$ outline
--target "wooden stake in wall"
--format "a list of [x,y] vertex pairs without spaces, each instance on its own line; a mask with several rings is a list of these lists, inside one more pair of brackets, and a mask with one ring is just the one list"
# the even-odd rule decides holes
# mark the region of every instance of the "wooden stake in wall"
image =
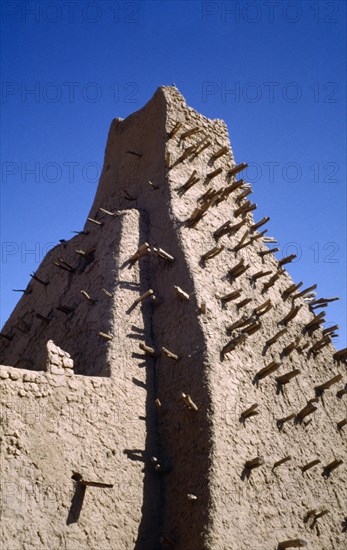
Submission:
[[336,469],[343,464],[343,460],[340,460],[336,459],[334,460],[323,468],[323,471],[322,476],[326,478],[328,478],[335,469]]
[[281,363],[279,362],[272,361],[271,363],[263,368],[259,371],[258,372],[255,377],[256,380],[260,380],[268,376],[277,370],[281,365]]
[[299,539],[289,539],[279,543],[278,548],[278,550],[284,550],[288,548],[300,548],[307,547],[307,543],[305,540]]
[[257,410],[259,405],[256,403],[241,413],[240,418],[244,421],[247,419],[259,414],[259,411]]
[[344,362],[347,360],[347,348],[345,348],[340,350],[335,353],[334,352],[333,358],[335,361],[339,361]]
[[239,336],[235,338],[234,338],[226,344],[223,348],[221,352],[223,359],[225,355],[231,351],[233,351],[236,347],[237,346],[245,342],[247,338],[247,334],[243,334]]
[[173,128],[169,133],[168,135],[168,139],[170,139],[174,137],[177,133],[181,127],[182,125],[182,123],[177,121]]
[[197,406],[193,401],[190,396],[182,392],[181,395],[181,397],[184,402],[189,409],[193,411],[198,411],[198,407]]
[[285,324],[286,325],[292,320],[295,318],[302,306],[300,304],[299,306],[295,306],[291,308],[287,315],[280,321],[281,324]]
[[305,417],[311,414],[317,410],[317,408],[312,402],[308,402],[308,404],[302,409],[297,413],[296,417],[298,421],[302,422]]
[[228,171],[228,176],[234,176],[248,167],[248,164],[244,163],[240,163],[242,164],[237,165]]
[[313,460],[301,467],[301,469],[303,473],[315,466],[319,464],[320,464],[321,460],[320,459],[317,459]]
[[205,262],[217,256],[218,255],[223,251],[225,247],[223,246],[216,246],[201,256],[201,261],[204,262]]
[[285,328],[278,332],[271,338],[268,340],[267,340],[266,344],[268,347],[275,343],[281,336],[285,334],[288,330],[289,329]]

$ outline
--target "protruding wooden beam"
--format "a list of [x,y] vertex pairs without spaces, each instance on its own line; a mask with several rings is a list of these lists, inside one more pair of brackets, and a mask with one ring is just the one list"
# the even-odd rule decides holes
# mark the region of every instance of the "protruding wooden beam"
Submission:
[[149,252],[150,248],[150,246],[148,242],[146,242],[142,244],[137,250],[130,258],[130,262],[133,264],[143,256]]
[[242,227],[247,224],[247,219],[245,218],[238,223],[231,226],[230,227],[228,233],[228,235],[230,235],[234,234]]
[[197,126],[193,128],[184,132],[185,133],[181,134],[180,139],[183,140],[201,131],[201,130],[202,129]]
[[251,241],[254,242],[258,240],[262,239],[267,231],[268,230],[266,230],[262,231],[263,232],[257,234],[257,235],[251,237]]
[[204,262],[213,258],[220,254],[224,249],[226,247],[222,246],[217,246],[215,247],[214,247],[210,250],[201,256],[201,261]]
[[270,249],[269,249],[262,251],[258,252],[259,255],[263,257],[269,254],[273,254],[279,251],[281,249],[277,247],[274,248]]
[[102,338],[106,340],[112,340],[112,335],[102,332],[98,332],[98,335]]
[[168,136],[168,140],[169,139],[173,138],[182,126],[182,123],[180,122],[176,122],[174,126],[170,132],[169,131],[167,138]]
[[109,297],[113,297],[113,294],[106,289],[104,288],[101,289],[101,290],[105,295]]
[[223,357],[228,353],[233,350],[239,345],[245,342],[247,338],[247,334],[243,334],[231,340],[222,348],[221,353],[222,357]]
[[315,284],[303,290],[299,293],[293,296],[293,300],[294,299],[305,296],[307,294],[313,290],[317,288],[317,284]]
[[338,374],[330,379],[326,382],[317,386],[315,386],[315,390],[319,393],[323,392],[328,389],[335,384],[341,381],[343,377],[342,374]]
[[115,217],[117,214],[105,209],[101,207],[99,207],[99,211],[106,215],[107,215],[111,217]]
[[214,238],[217,240],[229,232],[230,227],[233,221],[229,220],[226,222],[213,233]]
[[296,349],[298,348],[300,341],[300,337],[297,337],[296,339],[289,344],[283,348],[282,353],[283,355],[288,356]]
[[231,193],[240,188],[243,188],[244,184],[245,183],[243,179],[240,179],[225,187],[222,191],[217,203],[218,204],[227,198]]
[[249,303],[254,299],[252,298],[246,298],[241,301],[236,303],[237,308],[240,309]]
[[89,222],[95,224],[93,225],[102,226],[103,224],[104,223],[98,220],[96,220],[92,218],[88,217],[87,219]]
[[162,347],[161,350],[162,354],[169,358],[174,360],[177,361],[179,360],[179,356],[172,352],[166,348],[164,347]]
[[219,158],[227,153],[228,153],[229,149],[227,146],[225,146],[221,148],[214,153],[212,155],[212,159],[215,160]]
[[325,312],[321,312],[321,313],[314,317],[311,321],[304,325],[304,331],[308,331],[313,330],[313,329],[318,327],[320,324],[324,322],[324,320]]
[[142,156],[142,154],[136,151],[133,151],[129,150],[125,152],[128,154],[130,154],[139,158],[143,157]]
[[201,154],[201,153],[211,145],[211,142],[205,139],[203,139],[197,146],[196,152],[194,154],[194,158]]
[[303,473],[315,466],[319,464],[321,461],[320,459],[316,459],[309,462],[303,466],[300,467]]
[[295,413],[291,414],[286,417],[281,418],[276,421],[277,427],[281,430],[283,426],[283,424],[290,421],[296,417]]
[[283,291],[282,297],[285,299],[289,297],[292,293],[303,285],[303,282],[301,282],[297,284],[292,284]]
[[313,344],[309,349],[310,353],[316,353],[318,352],[324,347],[332,342],[330,336],[331,335],[326,335],[324,336]]
[[234,176],[248,167],[248,164],[244,163],[240,163],[240,164],[235,166],[228,171],[227,174],[229,176]]
[[280,385],[284,385],[290,382],[290,381],[301,373],[301,370],[297,369],[292,370],[280,376],[275,378],[276,382]]
[[256,468],[261,466],[265,464],[265,461],[263,457],[259,456],[258,456],[254,458],[245,462],[245,469],[249,471]]
[[206,174],[206,178],[210,180],[215,178],[217,176],[223,172],[223,169],[220,167],[211,172]]
[[266,292],[270,287],[272,287],[279,278],[283,273],[285,271],[279,270],[266,282],[265,282],[263,286],[262,293]]
[[153,296],[154,294],[154,293],[153,289],[149,289],[144,293],[142,295],[135,299],[134,304],[137,304],[141,302],[147,298]]
[[258,316],[258,317],[263,315],[266,313],[273,307],[272,303],[270,299],[267,300],[255,308],[253,313]]
[[178,298],[179,298],[185,301],[189,301],[190,299],[190,298],[189,294],[184,291],[178,286],[173,285],[175,286],[173,287]]
[[187,221],[187,225],[190,227],[195,227],[200,220],[206,215],[207,208],[205,207],[196,207],[190,217]]
[[292,460],[292,456],[289,455],[275,462],[272,469],[274,470],[275,469],[285,463],[291,460]]
[[335,459],[334,460],[323,468],[323,471],[322,476],[327,478],[328,477],[330,476],[333,471],[343,464],[343,460]]
[[329,510],[326,509],[322,510],[322,511],[315,514],[315,518],[316,520],[328,514],[329,514]]
[[79,235],[84,235],[86,236],[90,234],[90,231],[72,231],[72,233]]
[[259,411],[257,410],[259,405],[256,403],[244,411],[243,412],[242,411],[240,416],[242,420],[246,420],[246,419],[259,414]]
[[103,488],[111,488],[115,485],[111,484],[102,482],[93,481],[90,481],[83,479],[83,477],[80,473],[74,472],[72,476],[71,475],[72,479],[81,485],[86,486],[98,487]]
[[223,303],[226,303],[230,301],[234,300],[239,297],[242,293],[242,290],[238,289],[220,298]]
[[227,327],[227,330],[230,331],[234,330],[241,327],[251,323],[252,321],[252,319],[248,318],[244,319],[246,318],[242,317]]
[[258,381],[268,376],[277,370],[281,366],[281,362],[272,361],[270,364],[264,367],[259,371],[257,373],[255,377]]
[[305,540],[299,539],[289,539],[279,543],[278,548],[278,550],[284,550],[288,548],[298,548],[307,547],[307,543]]
[[285,257],[278,261],[279,266],[283,266],[284,265],[291,262],[291,261],[297,257],[297,255],[296,254],[292,254]]
[[139,345],[140,349],[145,352],[145,354],[150,356],[153,357],[158,357],[158,354],[154,348],[142,342]]
[[253,193],[253,190],[251,189],[246,189],[236,197],[235,201],[238,203],[239,203],[248,196]]
[[336,361],[340,361],[345,362],[347,359],[347,348],[344,348],[334,353],[333,358]]
[[37,276],[35,273],[32,273],[30,276],[36,281],[41,284],[45,286],[48,286],[49,285],[49,281],[44,281],[38,277]]
[[12,291],[16,292],[20,292],[24,294],[24,295],[28,295],[32,293],[32,289],[12,289]]
[[244,234],[241,238],[239,242],[237,243],[233,249],[235,252],[240,250],[246,246],[247,246],[250,244],[252,244],[252,240],[250,240],[247,242],[246,242],[249,235],[249,231],[247,229]]
[[154,254],[160,258],[172,263],[174,262],[175,258],[164,250],[162,248],[158,247],[151,246],[150,248],[150,252]]
[[159,398],[156,398],[154,402],[155,402],[156,408],[157,406],[158,411],[161,411],[162,405],[162,404]]
[[296,418],[300,421],[301,421],[307,416],[311,414],[317,410],[317,408],[312,402],[308,402],[306,406],[297,413]]
[[182,154],[174,163],[171,167],[171,168],[182,162],[191,155],[196,152],[197,147],[196,145],[192,145],[184,150]]
[[185,184],[180,187],[180,191],[184,193],[185,192],[187,191],[201,179],[196,177],[198,171],[194,170],[189,178],[185,183]]
[[337,423],[337,427],[339,431],[343,429],[343,428],[347,423],[347,418],[344,418],[344,419],[338,422]]
[[341,299],[338,297],[335,297],[331,298],[324,298],[316,299],[310,303],[313,305],[321,303],[327,303],[335,301]]
[[268,275],[272,273],[272,271],[270,270],[268,271],[264,271],[262,270],[257,272],[251,277],[255,282],[258,279]]
[[250,229],[252,232],[256,230],[267,223],[270,219],[270,217],[263,217],[260,221],[252,225]]
[[285,328],[276,333],[273,337],[266,341],[266,345],[269,347],[270,346],[278,340],[282,335],[286,333],[288,329],[286,328]]
[[197,406],[193,401],[190,396],[182,392],[181,395],[181,397],[184,402],[189,409],[193,411],[198,411],[198,407]]
[[292,306],[288,313],[287,314],[280,322],[281,324],[285,324],[286,325],[295,318],[302,306],[300,305],[298,306]]
[[249,336],[253,334],[262,328],[262,327],[261,323],[257,323],[255,322],[253,323],[242,330],[242,333],[245,333],[249,335]]
[[61,259],[57,260],[52,261],[52,264],[61,269],[67,271],[71,273],[73,273],[75,272],[75,268],[74,268],[68,264],[68,263]]
[[339,329],[339,325],[336,324],[332,326],[325,329],[323,329],[323,334],[326,335],[330,334],[330,333],[334,332]]
[[230,271],[229,269],[229,276],[231,279],[235,279],[242,275],[245,271],[249,269],[250,265],[251,264],[244,265],[244,260],[242,259],[239,263],[234,266]]
[[198,307],[199,307],[199,312],[202,314],[206,314],[207,310],[206,302],[201,302]]
[[90,303],[94,304],[96,303],[85,290],[80,290],[80,292]]
[[238,217],[239,215],[243,215],[256,209],[258,205],[254,204],[250,204],[252,203],[250,201],[246,201],[246,203],[234,211],[234,217]]

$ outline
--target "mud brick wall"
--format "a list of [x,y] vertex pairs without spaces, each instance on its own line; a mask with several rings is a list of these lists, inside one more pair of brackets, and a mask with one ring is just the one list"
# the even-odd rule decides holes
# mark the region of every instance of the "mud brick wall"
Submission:
[[[37,480],[38,492],[21,502],[14,521],[7,488],[3,490],[4,540],[15,548],[80,548],[212,550],[266,550],[303,547],[326,550],[344,549],[346,512],[343,484],[346,480],[346,351],[335,352],[331,333],[323,328],[329,299],[315,302],[312,290],[292,281],[285,267],[292,259],[277,260],[266,237],[266,219],[258,219],[250,185],[242,179],[243,163],[235,163],[224,121],[210,120],[188,107],[176,87],[161,87],[140,111],[112,122],[106,147],[104,167],[91,211],[82,232],[48,253],[2,332],[0,356],[2,385],[5,389],[5,423],[3,445],[4,480]],[[46,400],[46,408],[59,422],[28,423],[21,408],[27,400]],[[76,473],[100,486],[87,486],[78,518],[71,521],[74,492],[81,490],[81,482],[72,477]],[[106,416],[110,411],[113,421],[93,422],[88,415],[90,405]],[[60,485],[47,505],[42,504],[48,482]],[[72,399],[78,406],[70,416],[61,412]]]

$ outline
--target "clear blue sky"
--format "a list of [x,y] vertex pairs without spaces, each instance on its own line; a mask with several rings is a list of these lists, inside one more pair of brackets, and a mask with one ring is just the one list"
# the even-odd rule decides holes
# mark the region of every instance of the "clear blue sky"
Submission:
[[76,0],[28,2],[4,0],[2,4],[1,237],[1,325],[5,322],[19,297],[12,289],[26,288],[31,272],[36,269],[47,249],[82,227],[96,190],[108,129],[112,118],[126,116],[146,103],[159,85],[175,83],[191,106],[211,118],[223,118],[227,123],[236,160],[249,162],[248,179],[254,183],[254,199],[258,206],[256,218],[270,215],[269,234],[277,238],[282,248],[277,257],[297,251],[299,259],[288,268],[296,282],[303,280],[306,287],[318,282],[318,296],[341,296],[342,300],[329,306],[327,320],[341,326],[338,348],[346,346],[346,9],[346,2],[332,1],[164,1],[121,2]]

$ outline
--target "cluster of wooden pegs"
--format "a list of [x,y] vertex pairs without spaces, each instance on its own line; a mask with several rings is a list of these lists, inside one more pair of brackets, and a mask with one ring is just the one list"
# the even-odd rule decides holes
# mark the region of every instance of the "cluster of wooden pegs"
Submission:
[[161,248],[150,245],[147,241],[139,247],[135,253],[131,256],[129,260],[130,266],[134,265],[138,261],[147,254],[151,254],[156,256],[170,263],[173,263],[175,259],[173,256]]

